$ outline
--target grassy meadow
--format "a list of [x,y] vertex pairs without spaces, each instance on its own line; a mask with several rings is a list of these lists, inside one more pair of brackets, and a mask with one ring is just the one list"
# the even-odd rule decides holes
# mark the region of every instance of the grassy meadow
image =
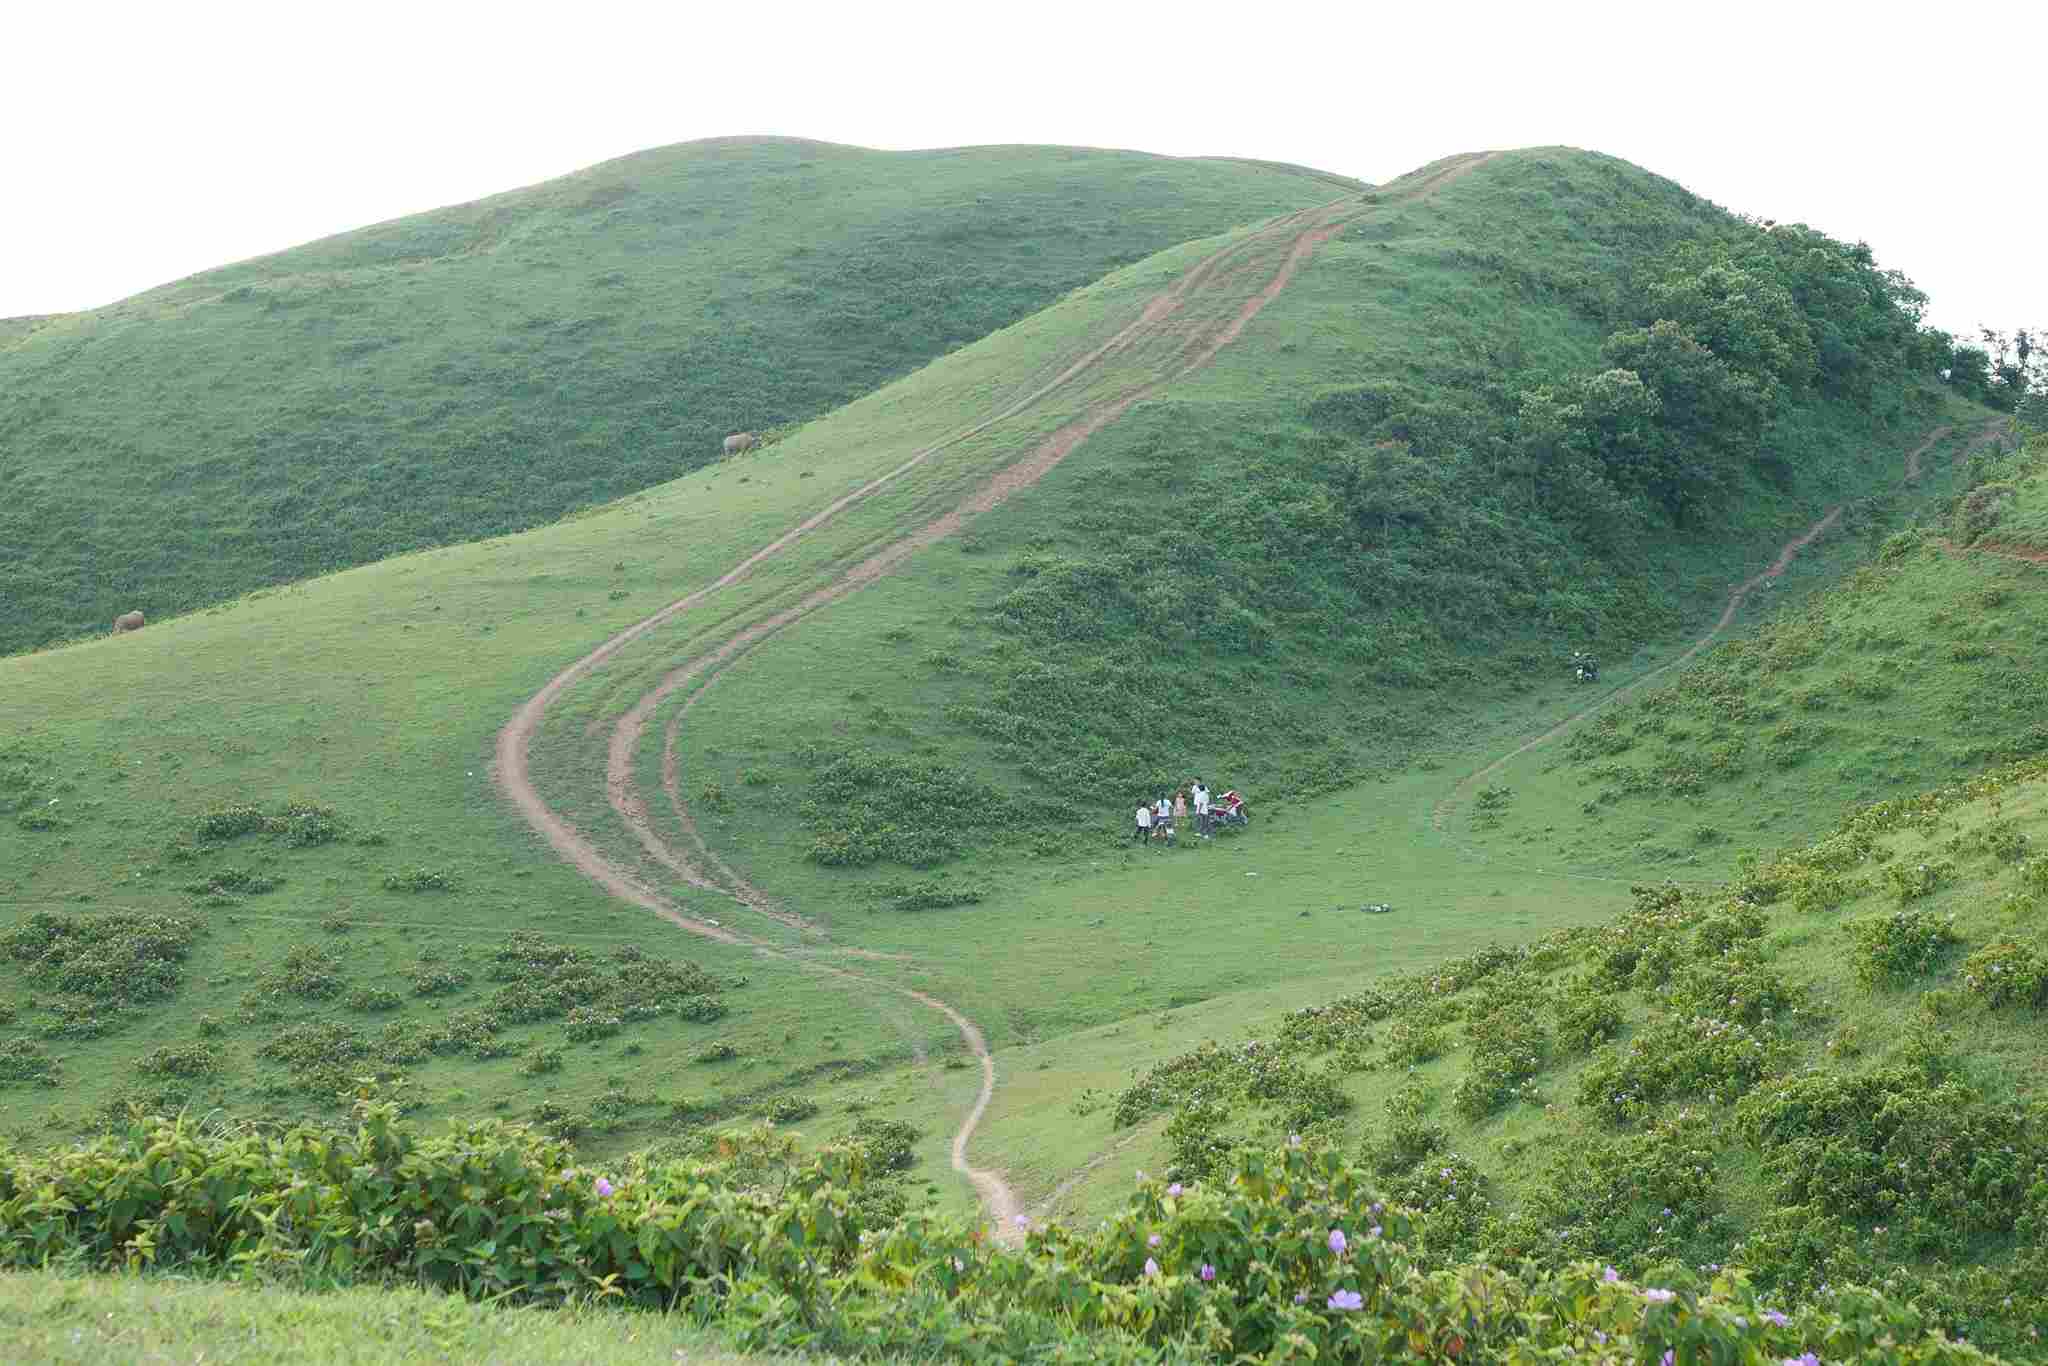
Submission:
[[24,1366],[135,1366],[163,1362],[312,1363],[318,1366],[394,1366],[431,1360],[564,1366],[600,1360],[634,1366],[671,1366],[684,1361],[716,1366],[796,1360],[794,1356],[742,1354],[725,1349],[715,1333],[691,1327],[676,1317],[589,1310],[558,1312],[485,1306],[457,1297],[408,1289],[299,1290],[233,1285],[173,1277],[119,1278],[74,1276],[51,1272],[0,1275],[0,1331],[9,1343],[10,1360]]
[[140,607],[153,620],[405,551],[518,531],[659,483],[713,460],[728,432],[785,428],[840,406],[1160,249],[1361,189],[1340,177],[1273,165],[1048,146],[886,152],[790,139],[717,139],[642,152],[532,187],[375,226],[193,276],[102,309],[0,328],[0,654],[102,630],[115,614]]

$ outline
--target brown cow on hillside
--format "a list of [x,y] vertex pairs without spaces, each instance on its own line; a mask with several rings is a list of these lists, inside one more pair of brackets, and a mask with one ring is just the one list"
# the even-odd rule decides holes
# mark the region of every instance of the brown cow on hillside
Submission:
[[145,617],[142,611],[134,610],[117,616],[113,623],[113,633],[118,634],[143,628],[145,624]]
[[759,445],[760,438],[752,432],[741,432],[729,436],[723,440],[723,450],[725,455],[730,456],[745,452]]

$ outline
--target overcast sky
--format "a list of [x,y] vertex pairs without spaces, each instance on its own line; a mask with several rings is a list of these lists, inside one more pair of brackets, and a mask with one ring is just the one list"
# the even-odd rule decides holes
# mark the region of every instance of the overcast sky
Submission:
[[528,184],[650,146],[716,135],[774,133],[893,149],[1029,141],[1290,160],[1379,182],[1453,151],[1561,142],[1623,156],[1732,208],[1866,240],[1934,297],[1929,320],[1953,330],[2048,324],[2048,176],[2042,81],[2048,74],[2048,5],[1913,5],[1909,25],[1892,6],[1806,3],[1432,4],[1384,15],[1375,4],[940,4],[736,2],[520,4],[110,4],[74,0],[11,7],[0,236],[0,316],[94,307],[195,271],[393,217]]

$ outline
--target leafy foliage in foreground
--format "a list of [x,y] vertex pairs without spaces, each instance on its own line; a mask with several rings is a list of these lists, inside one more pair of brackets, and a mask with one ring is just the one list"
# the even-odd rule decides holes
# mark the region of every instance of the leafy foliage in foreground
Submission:
[[[1345,1140],[1346,1079],[1378,1072],[1400,1080],[1359,1154],[1417,1214],[1421,1255],[1438,1268],[1480,1254],[1501,1265],[1587,1255],[1644,1276],[1667,1264],[1743,1267],[1758,1286],[1791,1299],[1851,1282],[1874,1284],[1975,1344],[2030,1356],[2048,1307],[2048,1103],[2026,1094],[2006,1058],[2039,1059],[2048,991],[2048,943],[2040,930],[2048,873],[2021,824],[2040,815],[2048,762],[2033,759],[1948,788],[1857,809],[1820,843],[1750,862],[1739,881],[1718,888],[1636,887],[1633,908],[1609,925],[1561,931],[1522,948],[1488,950],[1288,1015],[1272,1038],[1206,1047],[1160,1062],[1119,1097],[1113,1122],[1127,1126],[1163,1109],[1172,1178],[1206,1179],[1290,1129],[1331,1144]],[[1449,1077],[1449,1114],[1439,1113],[1438,1077]]]
[[1143,1182],[1120,1214],[1089,1234],[1054,1225],[1031,1229],[1020,1249],[993,1247],[977,1229],[925,1215],[870,1221],[859,1203],[869,1155],[837,1146],[800,1165],[771,1139],[728,1140],[719,1156],[601,1171],[577,1165],[566,1146],[524,1130],[481,1124],[425,1138],[380,1105],[364,1104],[352,1129],[263,1135],[207,1133],[188,1121],[137,1118],[128,1132],[85,1147],[9,1156],[0,1167],[0,1263],[321,1275],[346,1282],[402,1280],[481,1297],[557,1303],[595,1293],[638,1305],[715,1312],[749,1344],[937,1355],[954,1359],[1204,1357],[1353,1361],[1414,1357],[1533,1361],[1583,1351],[1600,1360],[1776,1361],[1802,1354],[1915,1363],[1985,1361],[1983,1353],[1930,1332],[1920,1314],[1871,1292],[1844,1286],[1808,1308],[1762,1301],[1740,1275],[1672,1275],[1641,1286],[1585,1261],[1508,1272],[1484,1263],[1425,1270],[1423,1219],[1383,1197],[1363,1170],[1302,1146],[1248,1156],[1212,1186]]
[[1016,147],[899,154],[767,138],[702,142],[643,152],[540,185],[364,229],[192,277],[94,312],[53,318],[0,347],[0,654],[107,627],[113,615],[139,606],[153,619],[416,548],[514,532],[670,479],[715,458],[727,432],[770,429],[816,416],[1032,313],[1116,267],[1182,242],[1335,197],[1357,186],[1290,168],[1073,149]]

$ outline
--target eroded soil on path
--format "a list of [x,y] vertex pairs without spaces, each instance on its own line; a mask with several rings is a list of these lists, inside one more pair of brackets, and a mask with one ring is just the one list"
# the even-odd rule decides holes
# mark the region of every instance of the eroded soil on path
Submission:
[[[1007,1235],[1018,1212],[1017,1197],[999,1174],[970,1165],[967,1148],[993,1096],[996,1072],[982,1032],[957,1008],[928,994],[820,961],[813,952],[782,948],[688,914],[640,873],[607,855],[543,800],[532,780],[528,750],[554,700],[633,643],[735,583],[844,510],[876,494],[928,459],[1095,376],[1113,356],[1149,362],[1153,375],[1093,404],[945,513],[916,527],[794,603],[748,624],[667,675],[616,722],[608,744],[605,780],[609,802],[652,862],[692,887],[728,894],[756,913],[819,938],[818,931],[786,911],[719,859],[698,833],[681,794],[676,753],[681,719],[721,668],[779,630],[881,578],[906,559],[1045,476],[1089,436],[1165,386],[1207,365],[1279,293],[1316,248],[1371,207],[1354,196],[1277,220],[1213,253],[1150,302],[1133,322],[1039,387],[970,427],[916,452],[895,468],[816,512],[718,578],[614,636],[555,676],[508,721],[496,740],[494,778],[521,815],[564,858],[612,895],[654,912],[682,929],[910,999],[945,1016],[982,1067],[980,1092],[952,1138],[951,1165],[971,1181],[1000,1235]],[[699,685],[666,728],[661,781],[690,850],[679,850],[657,828],[635,781],[634,758],[648,722],[667,699],[693,682]],[[1459,159],[1397,191],[1395,202],[1423,197],[1494,155],[1488,152]],[[1263,284],[1233,310],[1213,308],[1263,276]],[[1213,305],[1208,311],[1188,307],[1197,300]]]

